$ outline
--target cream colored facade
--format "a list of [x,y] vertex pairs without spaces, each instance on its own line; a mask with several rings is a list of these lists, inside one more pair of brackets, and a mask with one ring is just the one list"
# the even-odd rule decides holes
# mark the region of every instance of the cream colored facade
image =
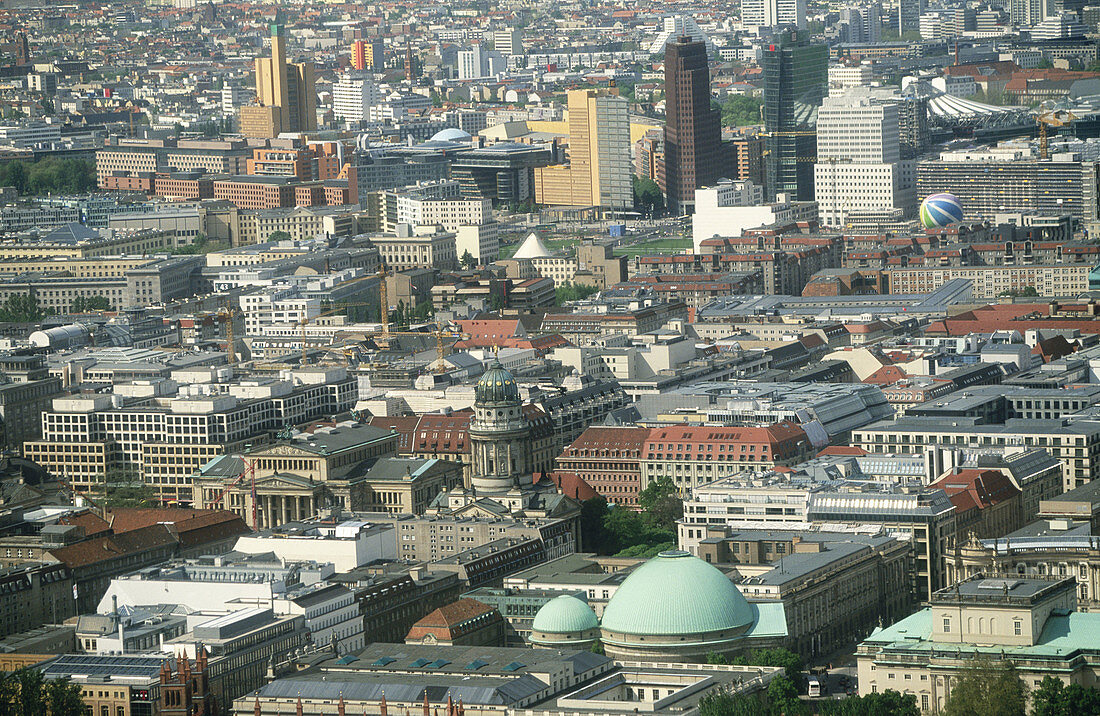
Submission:
[[23,242],[7,241],[0,243],[0,261],[11,259],[32,259],[49,257],[82,258],[113,256],[124,254],[139,255],[166,251],[176,245],[176,235],[174,231],[134,230],[113,230],[108,236],[74,243]]
[[1087,263],[1065,263],[1050,265],[931,267],[915,267],[889,270],[889,284],[892,292],[901,294],[918,293],[929,293],[936,290],[949,281],[962,278],[972,281],[974,300],[992,300],[1010,291],[1019,291],[1033,286],[1040,296],[1051,297],[1076,296],[1089,290],[1088,276],[1093,266]]
[[537,202],[546,205],[573,206],[597,206],[614,209],[626,209],[632,205],[632,169],[630,161],[630,130],[627,101],[614,91],[590,89],[568,91],[569,164],[535,169],[535,193]]
[[292,240],[306,240],[318,237],[347,236],[355,233],[357,224],[355,211],[333,211],[329,209],[318,210],[305,207],[296,207],[292,209],[277,209],[247,212],[242,212],[239,216],[239,236],[238,245],[243,246],[267,242],[273,233],[282,232],[289,234]]
[[1049,421],[1021,421],[1012,425],[982,425],[966,419],[953,420],[914,418],[903,418],[896,421],[886,421],[852,431],[851,445],[875,453],[923,453],[926,446],[933,445],[949,449],[975,449],[1021,446],[1026,449],[1043,448],[1063,463],[1063,484],[1067,492],[1100,476],[1100,427],[1083,422],[1066,425],[1053,424]]
[[370,242],[379,250],[383,264],[389,269],[393,271],[415,268],[423,268],[445,270],[455,270],[459,264],[454,233],[434,231],[432,226],[433,233],[415,234],[406,236],[396,235],[373,235]]
[[1013,575],[977,576],[934,593],[929,607],[869,636],[856,652],[860,693],[882,692],[889,689],[914,695],[923,714],[940,713],[950,695],[952,685],[978,653],[993,661],[1010,660],[1029,689],[1035,689],[1046,676],[1095,688],[1100,681],[1100,645],[1095,636],[1100,630],[1100,615],[1076,613],[1074,580],[1053,578],[1021,578]]

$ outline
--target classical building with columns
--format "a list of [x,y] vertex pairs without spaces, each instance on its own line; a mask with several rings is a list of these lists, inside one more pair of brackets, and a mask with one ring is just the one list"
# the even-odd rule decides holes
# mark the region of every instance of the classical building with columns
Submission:
[[327,508],[351,511],[380,511],[394,513],[422,513],[441,490],[462,486],[462,466],[444,461],[395,458],[398,435],[391,431],[351,421],[314,426],[306,431],[288,433],[277,443],[218,458],[205,465],[193,479],[195,504],[215,504],[239,514],[247,523],[252,524],[255,504],[255,527],[262,529],[308,518]]

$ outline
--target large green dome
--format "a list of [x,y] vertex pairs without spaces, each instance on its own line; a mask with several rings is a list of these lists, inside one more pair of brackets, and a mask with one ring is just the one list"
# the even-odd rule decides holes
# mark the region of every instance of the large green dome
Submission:
[[583,601],[572,595],[561,595],[549,601],[541,607],[535,616],[532,625],[534,631],[549,634],[567,634],[584,632],[598,627],[599,623],[591,607]]
[[519,403],[520,399],[518,388],[514,378],[510,372],[503,368],[499,361],[494,361],[488,370],[482,375],[475,389],[475,402],[481,404]]
[[643,636],[673,636],[733,630],[750,625],[754,619],[752,610],[744,597],[727,576],[710,564],[681,550],[669,550],[642,564],[625,579],[606,606],[601,623],[602,631]]

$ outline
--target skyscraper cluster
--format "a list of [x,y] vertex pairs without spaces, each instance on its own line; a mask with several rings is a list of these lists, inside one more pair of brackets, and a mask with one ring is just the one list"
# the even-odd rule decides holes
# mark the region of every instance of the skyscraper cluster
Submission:
[[249,137],[272,138],[284,132],[302,132],[317,130],[315,75],[313,63],[287,63],[286,32],[281,24],[272,24],[271,29],[271,57],[255,59],[257,104],[242,107],[240,111],[241,133]]

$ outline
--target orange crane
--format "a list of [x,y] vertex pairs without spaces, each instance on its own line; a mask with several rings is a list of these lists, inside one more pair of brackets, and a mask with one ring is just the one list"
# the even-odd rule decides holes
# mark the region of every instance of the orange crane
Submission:
[[1052,109],[1036,115],[1036,121],[1040,127],[1040,158],[1044,160],[1049,159],[1049,153],[1047,129],[1048,126],[1059,128],[1067,125],[1078,118],[1073,113],[1065,109]]
[[234,321],[237,316],[242,315],[242,312],[235,308],[227,301],[224,307],[219,310],[216,315],[221,319],[226,322],[226,327],[228,362],[234,365],[237,361],[234,343]]

